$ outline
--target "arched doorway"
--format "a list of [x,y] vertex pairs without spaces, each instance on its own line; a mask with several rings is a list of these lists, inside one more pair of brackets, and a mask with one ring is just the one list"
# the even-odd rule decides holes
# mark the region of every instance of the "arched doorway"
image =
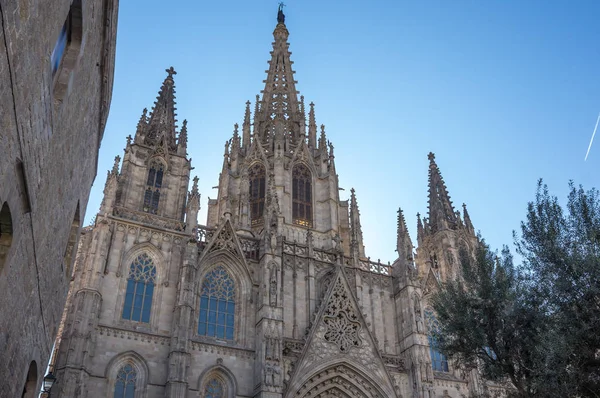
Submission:
[[37,365],[35,361],[32,361],[30,364],[26,379],[25,381],[21,398],[34,398],[39,395],[39,391],[37,391],[37,378],[38,376]]
[[288,397],[305,398],[380,398],[387,395],[367,376],[353,367],[347,364],[338,364],[326,368],[311,375],[297,391],[287,395]]

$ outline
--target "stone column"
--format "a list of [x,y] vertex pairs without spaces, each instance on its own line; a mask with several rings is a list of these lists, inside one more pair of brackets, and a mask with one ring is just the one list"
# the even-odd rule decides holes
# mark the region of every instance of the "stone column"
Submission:
[[174,311],[171,342],[168,361],[167,378],[165,397],[172,398],[186,398],[188,391],[188,378],[187,371],[190,365],[191,354],[190,353],[190,335],[195,313],[194,308],[194,286],[197,269],[198,253],[197,243],[193,240],[190,240],[185,248],[184,260],[180,269],[177,296]]

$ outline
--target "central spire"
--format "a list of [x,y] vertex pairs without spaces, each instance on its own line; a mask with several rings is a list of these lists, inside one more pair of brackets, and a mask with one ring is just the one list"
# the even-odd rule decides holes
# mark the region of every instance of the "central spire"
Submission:
[[295,87],[294,72],[291,67],[293,63],[290,59],[289,43],[287,41],[289,34],[285,24],[285,16],[283,12],[284,4],[280,2],[277,17],[277,24],[273,33],[274,39],[267,77],[264,81],[265,85],[260,103],[255,115],[255,136],[264,144],[276,141],[285,142],[286,147],[298,145],[301,139],[305,138],[303,109],[298,98],[298,92]]
[[146,136],[146,143],[151,144],[161,144],[164,140],[169,150],[176,150],[176,123],[175,90],[173,76],[177,73],[172,66],[165,71],[169,74],[165,79],[161,87],[160,91],[149,118],[148,127],[148,132]]

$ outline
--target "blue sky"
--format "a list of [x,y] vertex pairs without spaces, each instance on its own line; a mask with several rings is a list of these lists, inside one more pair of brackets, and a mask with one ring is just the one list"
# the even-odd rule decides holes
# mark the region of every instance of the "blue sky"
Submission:
[[[395,260],[396,212],[399,206],[404,210],[413,240],[416,244],[416,213],[427,214],[427,152],[433,151],[456,208],[466,201],[474,226],[496,248],[512,242],[512,230],[518,229],[528,202],[534,198],[537,179],[544,178],[553,193],[565,200],[570,178],[588,188],[599,185],[600,135],[584,163],[584,158],[600,108],[600,1],[381,1],[377,2],[288,0],[285,10],[297,86],[307,103],[315,102],[317,124],[325,124],[328,137],[334,145],[342,199],[348,198],[352,187],[356,188],[367,255],[386,262]],[[189,152],[202,196],[201,224],[206,222],[206,199],[215,197],[224,141],[231,137],[234,122],[242,123],[246,100],[253,100],[263,87],[276,19],[277,1],[169,1],[120,2],[114,91],[109,119],[102,144],[98,172],[86,214],[88,222],[98,210],[107,170],[111,168],[115,154],[122,155],[126,135],[133,134],[143,107],[151,107],[169,66],[174,66],[179,120],[188,119]]]

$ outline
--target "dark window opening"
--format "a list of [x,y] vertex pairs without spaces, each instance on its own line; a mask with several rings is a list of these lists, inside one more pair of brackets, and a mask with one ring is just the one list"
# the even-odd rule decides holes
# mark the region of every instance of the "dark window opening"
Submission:
[[6,259],[12,243],[13,237],[12,215],[9,206],[7,202],[4,202],[0,210],[0,275],[4,267]]
[[153,163],[148,173],[144,198],[143,211],[153,214],[157,214],[160,197],[160,189],[162,186],[164,167],[161,163]]
[[263,216],[266,188],[265,169],[263,165],[256,163],[249,170],[249,187],[250,205],[251,225],[253,226],[263,224]]
[[36,361],[32,361],[29,366],[29,367],[21,398],[33,398],[37,397],[40,392],[36,390],[37,386],[38,373]]
[[82,35],[82,7],[81,0],[73,0],[68,14],[60,30],[51,52],[50,60],[51,74],[54,87],[53,93],[55,104],[61,103],[68,91],[68,87],[72,74],[76,68],[77,60],[81,47]]
[[293,179],[292,190],[292,215],[293,223],[299,225],[307,227],[312,227],[312,180],[310,172],[304,165],[297,165],[293,168],[292,175]]

